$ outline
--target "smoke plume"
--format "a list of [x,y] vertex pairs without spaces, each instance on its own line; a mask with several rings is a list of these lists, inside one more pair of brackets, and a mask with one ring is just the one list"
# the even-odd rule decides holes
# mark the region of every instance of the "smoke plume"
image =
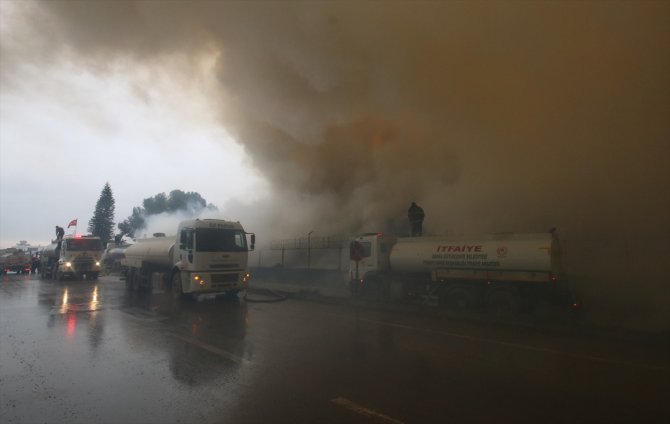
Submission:
[[[243,146],[274,188],[271,196],[244,216],[256,219],[254,231],[267,237],[286,237],[316,229],[326,234],[382,230],[405,231],[406,209],[413,200],[426,210],[425,232],[437,234],[509,231],[540,232],[556,226],[566,238],[566,258],[573,282],[594,302],[605,293],[613,306],[600,315],[634,321],[638,310],[645,310],[644,322],[669,322],[670,296],[664,270],[669,252],[670,110],[670,4],[663,2],[260,2],[53,1],[21,4],[23,26],[40,29],[19,43],[2,37],[3,86],[26,85],[14,63],[71,61],[102,73],[117,67],[144,66],[178,74],[184,79],[201,74],[202,63],[211,63],[215,84],[209,87],[222,124]],[[248,210],[248,205],[229,205],[226,213]]]

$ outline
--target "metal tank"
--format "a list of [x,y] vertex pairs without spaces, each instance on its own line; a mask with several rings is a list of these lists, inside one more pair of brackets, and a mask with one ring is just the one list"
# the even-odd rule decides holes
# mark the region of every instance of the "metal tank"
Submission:
[[157,237],[142,239],[138,239],[136,243],[125,249],[125,259],[122,261],[124,265],[136,268],[141,268],[143,263],[152,265],[158,267],[170,268],[173,263],[173,252],[176,236],[170,236],[168,237]]
[[399,238],[390,252],[390,268],[396,272],[424,272],[440,268],[509,271],[516,271],[548,273],[558,271],[558,243],[550,233],[532,234],[510,234],[483,236],[472,238],[427,237]]
[[59,252],[59,243],[57,243],[53,242],[53,243],[45,247],[41,252],[41,258],[45,259],[48,258],[58,258]]

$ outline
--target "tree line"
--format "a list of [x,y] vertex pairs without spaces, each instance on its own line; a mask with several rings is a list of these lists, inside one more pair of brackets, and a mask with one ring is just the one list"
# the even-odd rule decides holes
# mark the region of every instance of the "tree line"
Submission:
[[186,192],[177,189],[172,191],[168,194],[160,193],[144,199],[141,206],[134,207],[130,216],[117,225],[119,233],[114,236],[114,224],[115,202],[110,184],[105,183],[95,207],[93,215],[88,225],[89,233],[100,238],[104,244],[113,238],[119,240],[126,236],[134,238],[136,233],[146,228],[146,222],[149,217],[165,213],[171,214],[181,212],[191,216],[197,216],[205,209],[214,211],[218,210],[213,204],[209,203],[197,192]]

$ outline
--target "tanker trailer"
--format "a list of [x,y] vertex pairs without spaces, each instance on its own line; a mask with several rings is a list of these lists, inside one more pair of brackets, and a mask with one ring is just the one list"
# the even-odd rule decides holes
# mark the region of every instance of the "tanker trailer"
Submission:
[[54,265],[58,260],[60,252],[59,242],[52,241],[52,243],[44,248],[40,255],[39,269],[41,279],[51,278],[52,274],[52,270]]
[[108,273],[113,272],[117,272],[121,271],[121,262],[125,256],[125,251],[131,244],[123,243],[109,242],[101,257],[102,262],[104,271]]
[[80,236],[68,237],[54,241],[48,246],[43,249],[40,259],[40,274],[42,278],[50,278],[59,281],[65,278],[84,279],[94,280],[98,278],[101,268],[101,259],[102,247],[101,238],[94,236]]
[[572,301],[566,282],[561,271],[559,241],[554,230],[549,233],[533,234],[506,233],[479,236],[425,237],[399,238],[378,233],[360,236],[350,243],[350,286],[352,294],[371,293],[382,298],[425,298],[436,299],[439,305],[462,309],[484,305],[499,312],[511,312],[548,303],[555,303],[576,306]]
[[[254,249],[255,235],[244,231],[241,223],[214,219],[197,219],[180,222],[175,236],[161,236],[143,239],[138,239],[136,243],[125,249],[125,256],[121,262],[126,269],[126,287],[130,290],[147,290],[170,291],[175,301],[187,294],[193,295],[211,293],[234,295],[247,288],[250,277],[248,270],[248,251]],[[250,244],[246,239],[250,235]]]

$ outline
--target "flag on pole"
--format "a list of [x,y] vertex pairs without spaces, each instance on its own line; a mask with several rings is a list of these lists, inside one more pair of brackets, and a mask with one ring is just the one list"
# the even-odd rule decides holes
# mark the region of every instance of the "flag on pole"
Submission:
[[77,219],[73,219],[68,225],[68,228],[72,226],[77,226]]

